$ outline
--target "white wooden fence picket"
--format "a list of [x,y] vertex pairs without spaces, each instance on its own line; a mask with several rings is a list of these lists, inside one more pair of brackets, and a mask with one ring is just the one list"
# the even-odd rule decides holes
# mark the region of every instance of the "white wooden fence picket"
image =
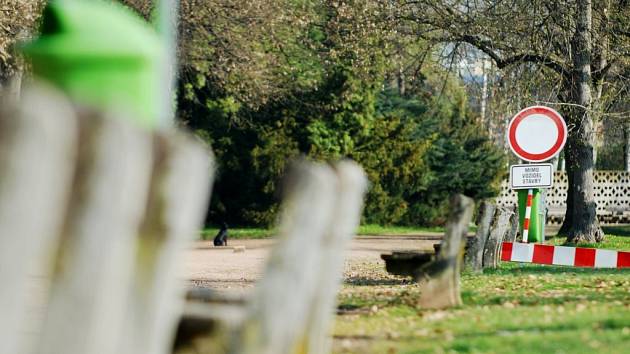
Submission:
[[44,94],[38,88],[25,93],[22,106],[16,107],[3,106],[0,115],[0,283],[2,287],[0,294],[0,353],[16,353],[24,350],[24,332],[32,330],[33,324],[27,324],[27,314],[33,305],[34,295],[28,293],[32,277],[41,273],[37,268],[49,260],[53,246],[62,226],[65,210],[59,206],[66,205],[72,181],[74,161],[71,157],[77,149],[77,120],[70,103],[62,96],[54,93]]
[[[187,241],[197,234],[203,218],[211,181],[212,157],[205,147],[184,134],[173,132],[156,133],[139,128],[117,116],[85,110],[77,110],[58,92],[40,85],[26,90],[19,105],[14,108],[3,107],[0,117],[0,281],[3,285],[0,300],[0,354],[49,354],[135,353],[162,354],[170,352],[172,338],[181,313],[184,285],[179,279],[179,258]],[[38,304],[29,291],[33,282],[41,283]],[[32,316],[32,311],[40,311],[44,316]],[[31,323],[25,323],[28,317],[36,319]]]
[[[175,353],[179,354],[210,353],[248,354],[259,353],[265,354],[326,353],[330,350],[330,329],[334,315],[336,294],[340,285],[343,270],[344,252],[358,225],[367,181],[362,169],[355,162],[341,161],[332,166],[301,161],[294,165],[285,181],[285,194],[277,244],[274,248],[265,272],[248,304],[239,309],[239,305],[223,305],[223,299],[207,299],[216,303],[196,303],[194,313],[189,313],[192,333],[180,333],[188,339]],[[229,314],[232,320],[227,322],[224,314]]]
[[279,243],[273,250],[263,277],[258,285],[254,296],[247,310],[248,315],[243,325],[231,343],[228,353],[251,354],[275,354],[292,353],[298,345],[305,330],[305,319],[308,315],[309,301],[315,291],[317,273],[321,267],[320,258],[320,245],[324,236],[332,222],[335,206],[338,181],[332,168],[326,165],[302,163],[294,165],[285,182],[285,195],[281,222],[278,235]]
[[350,161],[341,161],[334,166],[338,179],[335,207],[332,211],[333,215],[332,223],[328,225],[328,229],[321,241],[320,266],[316,274],[316,290],[313,303],[310,308],[305,335],[306,353],[313,354],[324,354],[330,352],[332,343],[330,332],[336,308],[336,296],[342,281],[344,261],[344,253],[350,242],[360,221],[364,194],[367,188],[367,179],[361,167]]
[[46,354],[102,354],[114,352],[121,337],[125,312],[124,305],[128,299],[135,249],[135,240],[145,209],[150,177],[151,149],[149,135],[119,119],[96,113],[84,113],[80,122],[79,147],[73,187],[52,275],[52,285],[45,320],[37,353]]
[[185,284],[178,277],[183,260],[181,255],[196,234],[196,226],[201,224],[204,217],[209,193],[209,172],[214,169],[213,160],[208,158],[208,151],[179,133],[157,134],[154,144],[154,163],[147,211],[141,226],[135,260],[135,269],[133,274],[132,291],[125,324],[125,338],[118,353],[146,353],[165,354],[170,352],[170,348],[182,310],[185,290]]

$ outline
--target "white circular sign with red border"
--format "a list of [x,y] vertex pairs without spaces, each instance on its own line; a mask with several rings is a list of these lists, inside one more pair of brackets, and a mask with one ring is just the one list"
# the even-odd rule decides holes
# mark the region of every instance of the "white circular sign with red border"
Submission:
[[558,154],[564,146],[567,138],[567,127],[565,122],[561,115],[556,111],[548,107],[542,106],[533,106],[524,109],[515,115],[510,122],[508,127],[507,136],[509,145],[514,154],[523,160],[531,162],[539,162],[547,160]]

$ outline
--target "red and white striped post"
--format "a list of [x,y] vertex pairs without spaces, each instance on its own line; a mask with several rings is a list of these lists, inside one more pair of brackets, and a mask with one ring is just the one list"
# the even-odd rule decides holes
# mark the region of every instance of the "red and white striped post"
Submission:
[[523,244],[528,242],[528,238],[530,222],[533,196],[533,189],[528,189],[528,193],[526,203],[525,215],[523,223],[523,236],[522,240]]

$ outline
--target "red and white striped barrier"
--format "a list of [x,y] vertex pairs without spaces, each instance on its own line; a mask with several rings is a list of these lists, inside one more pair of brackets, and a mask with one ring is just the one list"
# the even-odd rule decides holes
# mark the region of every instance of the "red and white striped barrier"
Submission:
[[502,261],[520,262],[550,265],[558,265],[578,267],[611,268],[626,268],[630,267],[630,252],[612,250],[588,248],[558,246],[513,242],[503,242],[502,246],[501,257]]

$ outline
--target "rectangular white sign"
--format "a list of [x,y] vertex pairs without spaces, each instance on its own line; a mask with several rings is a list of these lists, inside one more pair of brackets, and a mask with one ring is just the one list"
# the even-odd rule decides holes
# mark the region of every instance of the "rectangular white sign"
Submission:
[[512,165],[510,169],[510,185],[512,189],[548,188],[552,188],[553,178],[553,169],[552,165],[548,163],[542,164]]

